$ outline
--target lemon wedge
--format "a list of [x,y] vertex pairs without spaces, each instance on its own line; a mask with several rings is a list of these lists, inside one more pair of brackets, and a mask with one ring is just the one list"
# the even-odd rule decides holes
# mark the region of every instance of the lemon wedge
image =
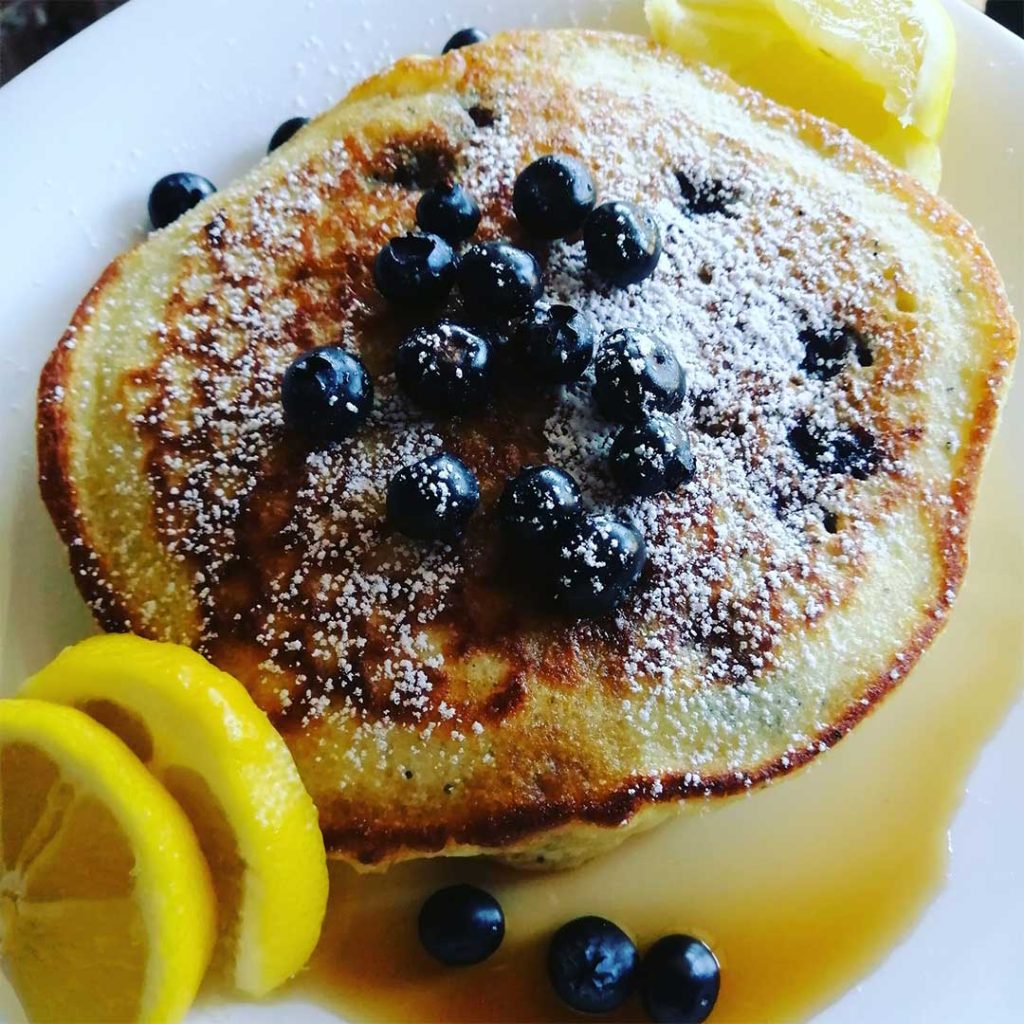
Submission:
[[949,17],[938,0],[645,0],[647,18],[654,38],[685,56],[726,70],[738,83],[751,86],[783,104],[812,112],[848,129],[898,166],[911,172],[930,188],[937,188],[942,170],[938,144],[946,118],[953,84],[955,61],[955,34]]
[[77,710],[30,700],[0,701],[0,839],[4,874],[0,884],[0,946],[6,973],[32,1022],[115,1021],[171,1022],[184,1017],[201,982],[214,943],[216,907],[210,877],[192,827],[176,803],[121,741]]
[[316,811],[284,742],[238,681],[217,669],[191,649],[125,635],[93,637],[67,649],[23,687],[22,696],[76,706],[120,737],[174,796],[192,822],[211,870],[219,908],[219,932],[212,970],[249,995],[263,995],[301,970],[317,942],[326,905],[328,884],[325,852]]

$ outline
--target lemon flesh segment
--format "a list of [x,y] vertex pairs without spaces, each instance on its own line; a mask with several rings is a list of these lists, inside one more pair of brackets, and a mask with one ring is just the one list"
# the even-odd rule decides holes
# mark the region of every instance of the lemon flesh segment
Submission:
[[314,804],[305,789],[285,743],[239,682],[216,668],[191,649],[123,634],[93,637],[66,650],[24,686],[23,695],[78,707],[121,737],[178,801],[193,824],[211,871],[221,914],[213,969],[241,991],[257,997],[271,991],[303,967],[316,944],[326,907],[328,883],[325,851]]
[[955,69],[955,37],[951,21],[938,0],[647,0],[645,8],[653,37],[684,56],[723,69],[739,83],[756,88],[778,102],[822,116],[849,130],[899,167],[910,171],[932,189],[938,186],[941,170],[938,142],[947,116]]
[[0,851],[4,863],[0,884],[0,945],[4,970],[31,1021],[64,1024],[71,1021],[150,1022],[161,1024],[180,1020],[189,1009],[207,967],[215,937],[216,906],[209,873],[191,825],[175,802],[120,740],[75,709],[18,698],[0,702]]

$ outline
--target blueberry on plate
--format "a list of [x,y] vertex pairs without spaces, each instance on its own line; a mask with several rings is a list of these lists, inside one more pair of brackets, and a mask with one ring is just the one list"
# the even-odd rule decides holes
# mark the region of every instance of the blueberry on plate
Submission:
[[286,422],[289,427],[308,437],[319,440],[340,440],[353,434],[366,419],[372,408],[374,391],[372,379],[360,359],[336,346],[325,346],[302,353],[287,369],[282,379],[281,396]]
[[660,230],[651,213],[644,208],[619,200],[598,205],[588,217],[583,228],[583,239],[588,265],[592,272],[610,284],[621,287],[636,283],[650,276],[657,266],[662,250]]
[[507,321],[524,312],[540,298],[542,288],[540,268],[533,254],[504,242],[492,242],[474,245],[461,256],[456,271],[456,279],[463,301],[471,315],[489,322]]
[[472,236],[478,228],[481,218],[479,206],[460,184],[452,182],[445,182],[425,191],[418,202],[416,209],[416,222],[422,231],[440,236],[453,245],[459,244]]
[[570,383],[579,379],[593,358],[596,330],[593,320],[588,314],[568,305],[538,303],[533,310],[516,325],[514,340],[517,352],[525,368],[540,381],[553,384]]
[[502,945],[505,929],[504,914],[498,901],[488,892],[467,884],[458,884],[441,889],[431,895],[423,904],[418,918],[418,930],[421,943],[428,953],[442,963],[451,966],[465,966],[479,963],[491,956]]
[[446,297],[453,285],[455,257],[452,248],[442,237],[434,234],[410,234],[390,240],[379,252],[373,266],[374,281],[381,294],[390,302],[410,308],[418,308],[438,303]]
[[658,336],[630,329],[620,329],[607,337],[602,344],[596,359],[596,375],[593,396],[602,414],[613,421],[625,423],[639,423],[655,412],[671,413],[680,408],[686,393],[686,374],[672,348]]
[[639,958],[636,947],[626,934],[612,922],[596,916],[584,916],[564,924],[553,936],[548,952],[548,972],[553,988],[561,1000],[574,1010],[595,1014],[608,1012],[620,1006],[633,991]]
[[272,152],[288,141],[303,127],[310,122],[308,117],[296,116],[285,121],[276,129],[271,138],[268,147],[268,153]]
[[153,228],[157,229],[165,227],[196,206],[204,199],[216,191],[215,186],[206,177],[190,172],[175,172],[158,180],[151,190],[148,201],[148,212]]
[[694,475],[695,463],[686,433],[671,418],[655,413],[643,423],[623,427],[615,439],[611,448],[610,467],[612,475],[620,487],[628,494],[638,496],[649,496],[666,491],[674,491],[681,485],[690,481]]
[[720,990],[720,969],[717,959],[707,945],[692,936],[676,934],[659,939],[649,950],[643,960],[641,979],[641,992],[645,1009],[652,1021],[662,1024],[700,1024],[708,1018],[714,1008]]
[[596,193],[592,178],[586,166],[575,158],[564,154],[550,154],[537,159],[520,172],[515,182],[513,194],[513,207],[517,220],[529,234],[545,239],[562,238],[579,230],[595,205]]
[[449,320],[442,320],[434,324],[416,328],[399,343],[396,355],[396,376],[399,385],[414,403],[430,411],[449,414],[467,411],[484,403],[491,393],[492,375],[491,349],[487,340],[478,334]]
[[498,504],[499,518],[508,536],[520,544],[545,544],[556,541],[572,524],[580,513],[581,499],[577,484],[570,475],[552,465],[533,465],[522,468],[518,474],[507,482]]
[[628,597],[638,582],[646,560],[646,548],[642,535],[632,526],[606,515],[592,513],[578,517],[572,527],[559,540],[554,559],[554,600],[571,615],[580,618],[595,618],[617,609]]
[[446,53],[452,50],[482,42],[489,38],[489,34],[481,29],[474,27],[468,27],[455,32],[444,45],[441,53]]
[[386,504],[388,521],[393,528],[414,539],[452,541],[460,537],[479,503],[480,495],[476,475],[460,460],[449,453],[441,453],[402,468],[392,478],[388,486]]

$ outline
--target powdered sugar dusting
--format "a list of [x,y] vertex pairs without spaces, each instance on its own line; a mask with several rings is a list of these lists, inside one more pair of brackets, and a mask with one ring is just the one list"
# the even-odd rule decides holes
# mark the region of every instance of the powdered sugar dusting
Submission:
[[[462,184],[482,207],[481,238],[516,234],[509,205],[515,175],[537,153],[562,147],[591,166],[602,197],[647,204],[660,228],[665,249],[652,279],[612,290],[588,274],[581,241],[572,238],[543,249],[545,298],[587,310],[604,334],[637,327],[668,341],[687,372],[690,394],[677,418],[689,433],[697,468],[694,480],[674,494],[627,500],[613,486],[607,463],[615,428],[593,410],[590,376],[556,394],[526,392],[466,421],[432,422],[410,405],[395,387],[390,354],[401,325],[369,285],[369,261],[384,238],[411,228],[416,192],[382,177],[376,155],[340,140],[255,193],[244,207],[214,216],[184,250],[176,292],[155,332],[164,350],[143,376],[153,399],[132,421],[154,450],[148,469],[157,494],[155,516],[166,551],[193,571],[206,652],[227,662],[233,644],[257,649],[260,698],[271,712],[306,723],[334,716],[351,720],[371,739],[345,755],[357,766],[371,749],[388,769],[390,730],[413,731],[412,756],[440,730],[450,742],[447,756],[488,749],[487,699],[453,697],[447,669],[471,657],[451,642],[451,633],[477,623],[476,589],[510,605],[521,598],[495,584],[493,505],[503,481],[526,457],[549,460],[574,475],[589,506],[632,520],[646,538],[649,560],[641,586],[611,621],[588,627],[527,618],[537,649],[570,643],[602,648],[609,633],[629,639],[614,663],[623,687],[622,714],[637,730],[669,721],[694,768],[714,761],[721,737],[701,738],[693,722],[727,730],[729,715],[762,699],[759,681],[781,667],[778,637],[809,628],[847,597],[872,549],[875,528],[886,514],[879,481],[898,481],[904,469],[877,393],[912,390],[905,367],[925,342],[912,331],[894,345],[893,306],[900,270],[895,255],[844,209],[842,192],[828,196],[723,138],[714,142],[665,118],[656,97],[630,97],[610,106],[604,90],[582,90],[570,127],[551,121],[550,138],[526,139],[515,111],[528,98],[514,89],[486,98],[494,118],[478,124],[457,109],[430,130],[431,146],[440,137]],[[279,403],[280,374],[299,351],[330,340],[359,349],[375,377],[377,404],[363,431],[352,440],[311,451],[286,432]],[[485,511],[465,546],[424,545],[401,539],[382,525],[386,484],[400,467],[445,449],[454,449],[480,473]],[[850,354],[832,377],[801,367],[809,336],[849,328],[871,348],[870,366]],[[525,679],[542,676],[543,652],[519,667]],[[819,742],[810,732],[794,730],[792,750]],[[504,415],[522,401],[523,437]],[[624,124],[641,126],[627,146],[618,140]]]

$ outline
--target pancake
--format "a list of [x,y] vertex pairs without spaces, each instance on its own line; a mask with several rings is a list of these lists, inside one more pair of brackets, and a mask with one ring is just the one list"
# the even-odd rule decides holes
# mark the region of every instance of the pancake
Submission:
[[[359,867],[379,868],[409,857],[487,853],[527,867],[580,862],[684,806],[755,787],[796,768],[836,742],[906,675],[948,616],[965,569],[967,532],[979,474],[1008,382],[1018,336],[995,268],[973,231],[953,210],[835,126],[783,107],[635,37],[567,31],[513,33],[437,58],[408,58],[363,84],[242,179],[113,262],[84,300],[42,374],[38,410],[39,482],[80,588],[102,627],[191,645],[242,681],[285,737],[318,807],[329,851]],[[481,204],[479,239],[508,238],[537,252],[548,297],[588,309],[604,334],[628,326],[659,334],[676,350],[691,383],[683,417],[697,462],[695,479],[675,493],[625,500],[607,475],[612,426],[593,413],[589,378],[559,391],[506,375],[487,409],[461,418],[429,420],[395,390],[394,345],[423,318],[388,306],[372,287],[372,259],[386,239],[411,229],[421,190],[454,176]],[[511,560],[501,546],[494,507],[505,480],[523,465],[548,460],[573,473],[590,505],[631,519],[646,537],[648,560],[638,588],[615,614],[574,622],[544,603],[534,566]],[[523,237],[510,210],[514,177],[532,158],[552,150],[575,154],[591,169],[600,197],[645,203],[661,227],[665,250],[652,278],[620,290],[589,276],[578,237],[543,246]],[[278,391],[283,370],[305,348],[337,341],[360,354],[376,381],[376,410],[352,440],[314,448],[285,430]],[[386,483],[400,467],[444,448],[477,472],[483,501],[463,541],[452,546],[405,540],[383,523]]]

